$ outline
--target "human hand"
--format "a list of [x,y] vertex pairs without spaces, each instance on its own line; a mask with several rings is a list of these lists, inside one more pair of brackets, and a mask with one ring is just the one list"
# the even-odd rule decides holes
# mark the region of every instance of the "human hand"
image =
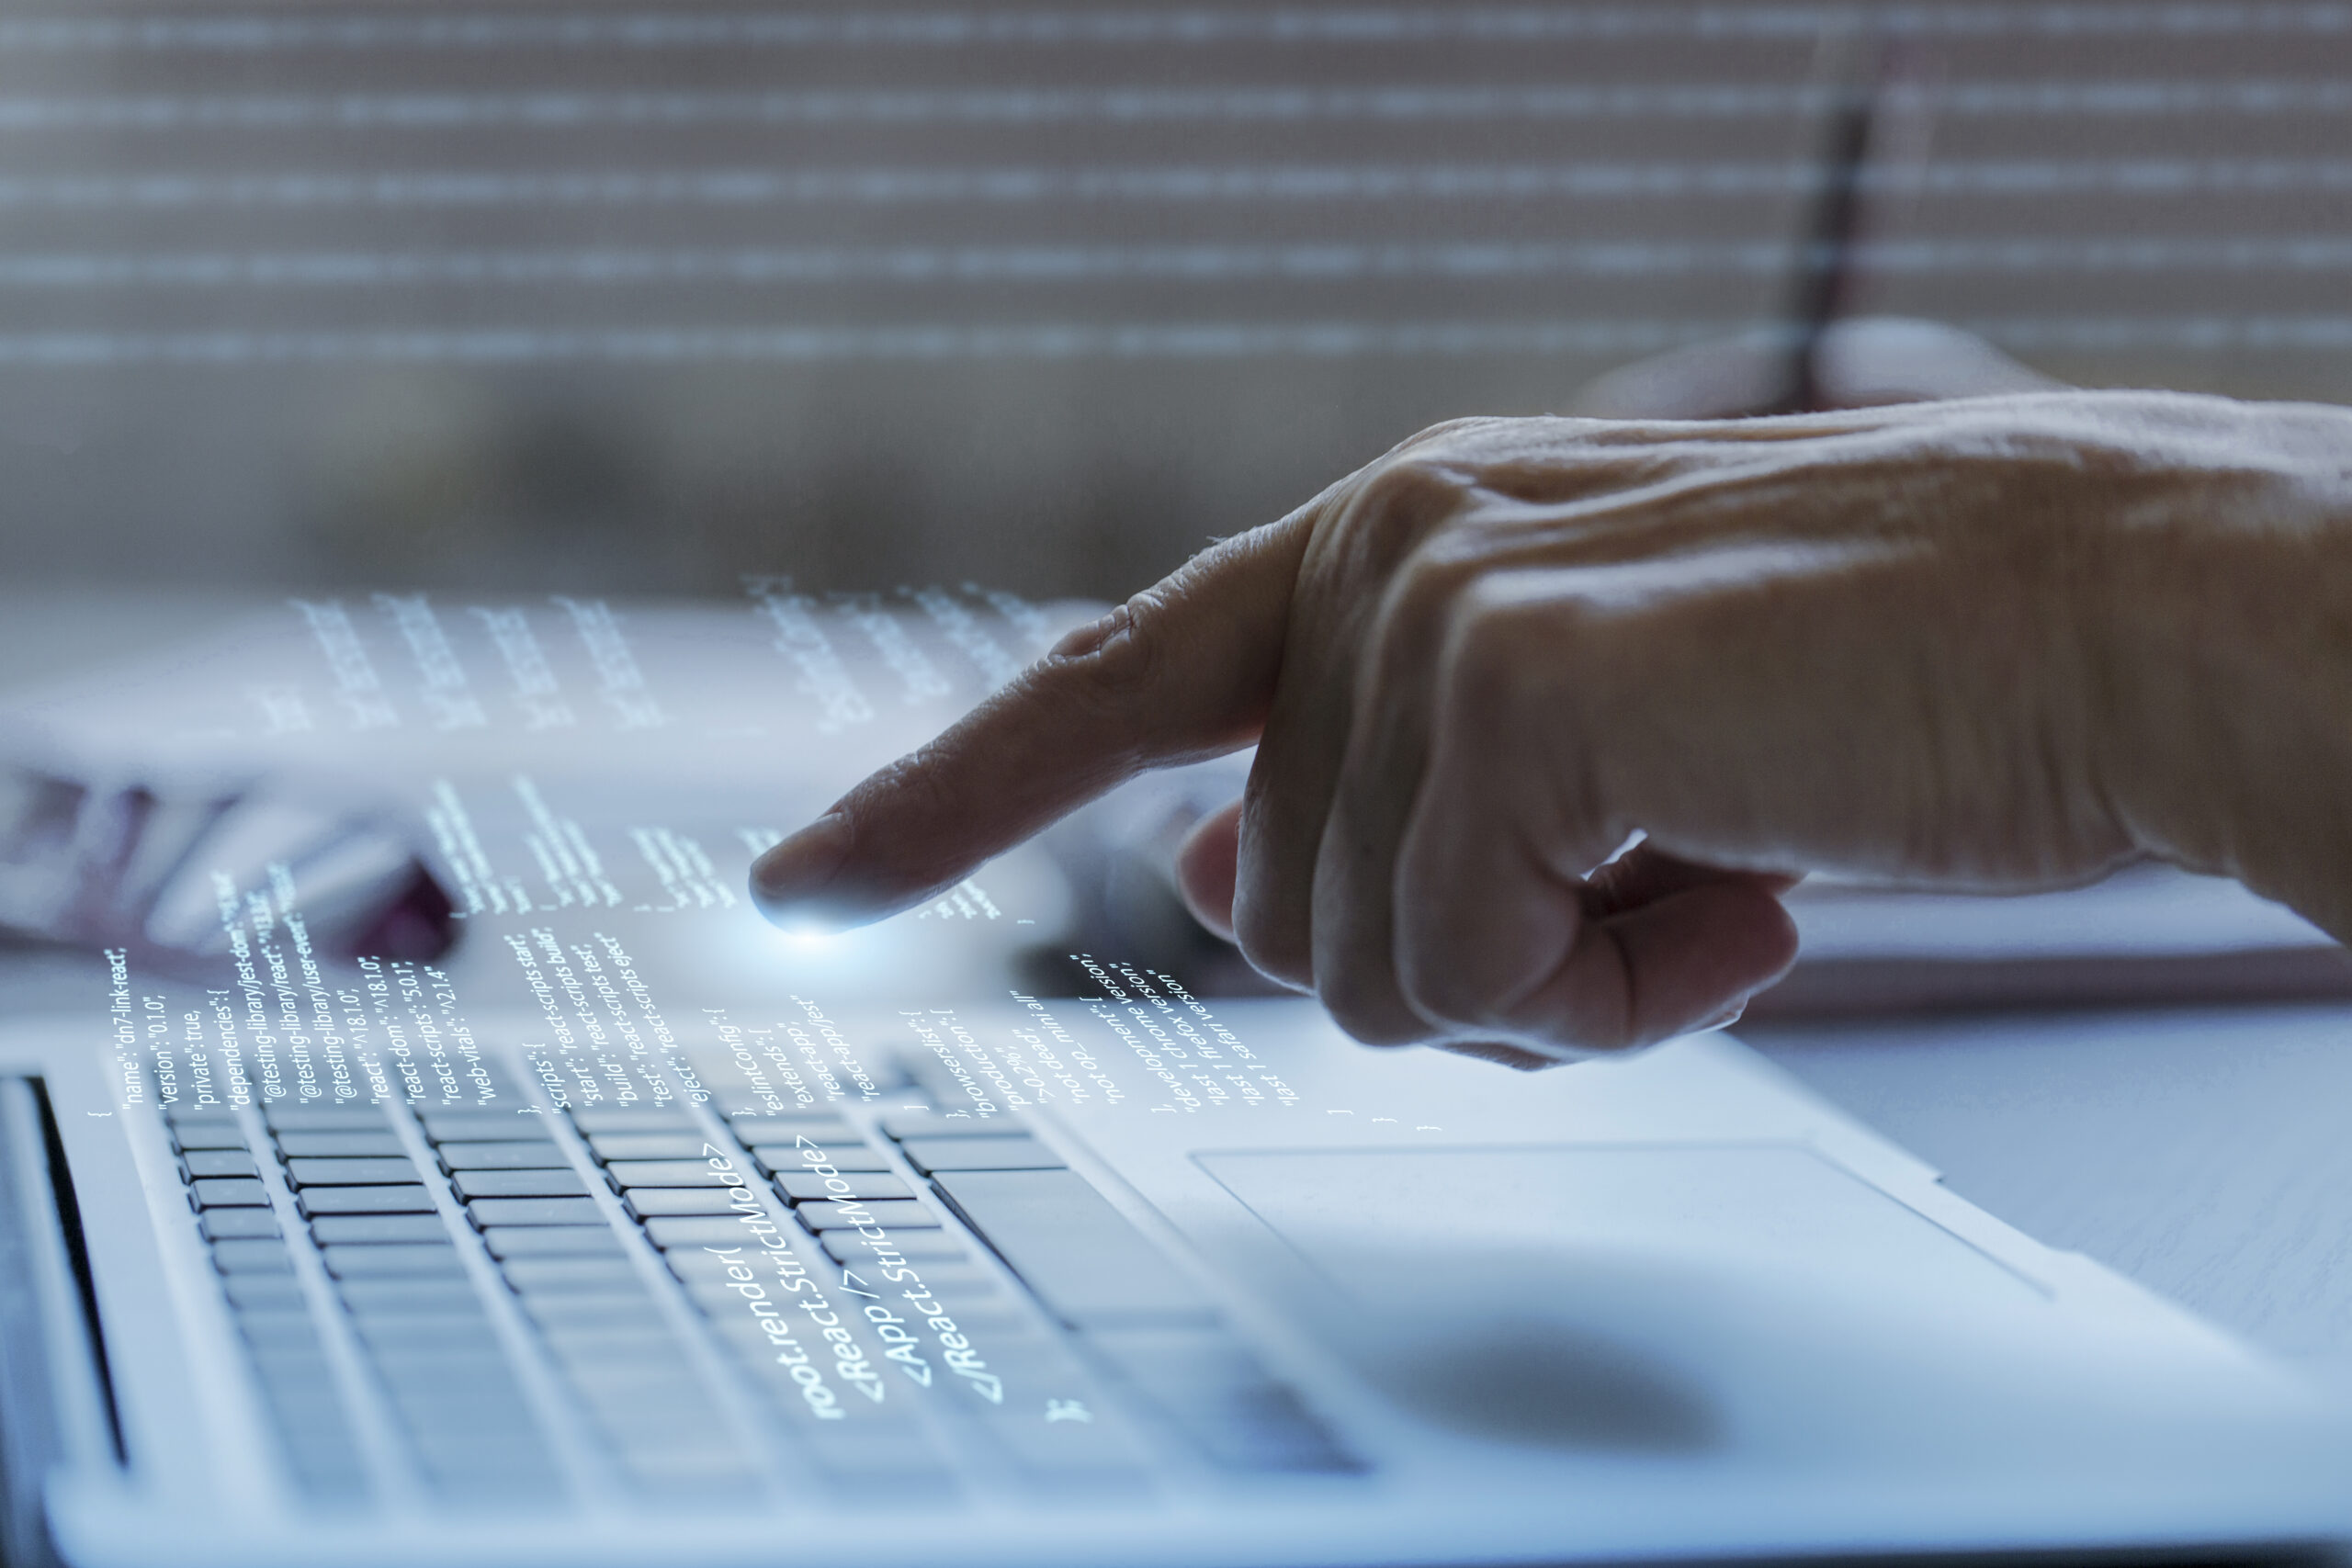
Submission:
[[869,779],[754,867],[754,893],[774,919],[862,922],[909,906],[1135,772],[1260,743],[1245,801],[1203,826],[1182,856],[1188,895],[1263,972],[1316,993],[1360,1040],[1499,1046],[1537,1056],[1652,1042],[1717,1020],[1787,967],[1796,939],[1776,894],[1812,868],[1987,891],[2070,886],[2143,853],[2243,878],[2340,936],[2352,931],[2352,412],[2168,395],[2067,392],[1726,423],[1471,420],[1425,432],[1279,522],[1223,542],[1057,649],[924,749]]

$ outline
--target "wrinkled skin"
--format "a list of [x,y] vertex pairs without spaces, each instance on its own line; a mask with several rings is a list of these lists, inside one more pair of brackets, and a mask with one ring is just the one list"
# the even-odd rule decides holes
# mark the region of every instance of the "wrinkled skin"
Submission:
[[2064,887],[2144,854],[2243,879],[2340,937],[2352,933],[2352,411],[2162,394],[2054,392],[1740,422],[1472,419],[1427,431],[1278,522],[1222,542],[1057,649],[924,750],[874,776],[754,868],[754,890],[772,916],[861,922],[909,906],[1136,771],[1260,743],[1245,801],[1201,825],[1181,860],[1189,901],[1268,975],[1317,994],[1359,1040],[1447,1043],[1520,1063],[1655,1041],[1722,1019],[1788,967],[1796,938],[1777,895],[1815,868],[1987,891]]

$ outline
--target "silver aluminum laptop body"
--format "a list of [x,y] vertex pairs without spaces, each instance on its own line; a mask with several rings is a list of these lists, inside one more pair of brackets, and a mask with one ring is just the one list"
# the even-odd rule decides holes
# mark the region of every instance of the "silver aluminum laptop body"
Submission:
[[[983,1092],[917,1071],[839,1122],[734,1117],[725,1091],[705,1103],[563,1117],[520,1056],[492,1064],[515,1090],[488,1113],[391,1111],[356,1132],[329,1117],[124,1110],[105,1029],[82,1019],[15,1028],[0,1064],[8,1211],[5,1426],[14,1562],[43,1542],[68,1564],[618,1564],[699,1561],[958,1564],[1513,1562],[2002,1549],[2251,1547],[2340,1539],[2352,1517],[2346,1426],[2280,1369],[2083,1258],[2045,1249],[1943,1190],[1930,1171],[1720,1036],[1527,1077],[1428,1052],[1363,1052],[1304,1003],[1219,1010],[1257,1044],[1259,1098],[1196,1083],[1197,1113],[1099,1103],[1001,1118],[972,1113]],[[304,1149],[389,1148],[409,1184],[305,1186]],[[642,1158],[696,1142],[695,1164]]]

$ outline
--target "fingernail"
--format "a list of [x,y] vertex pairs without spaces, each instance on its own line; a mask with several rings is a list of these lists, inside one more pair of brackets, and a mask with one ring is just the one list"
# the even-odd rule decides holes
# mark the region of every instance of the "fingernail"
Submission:
[[849,854],[854,837],[848,817],[838,811],[828,813],[763,853],[752,867],[751,885],[755,903],[771,921],[781,924],[824,919],[823,911],[808,907],[831,886]]
[[1692,1032],[1709,1032],[1729,1028],[1740,1021],[1751,998],[1744,996],[1731,1006],[1693,1028]]

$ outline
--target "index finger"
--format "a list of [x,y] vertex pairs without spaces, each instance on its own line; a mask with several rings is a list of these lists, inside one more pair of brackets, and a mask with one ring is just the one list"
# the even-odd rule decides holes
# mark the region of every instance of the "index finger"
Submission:
[[949,888],[975,867],[1141,771],[1232,751],[1256,739],[1278,678],[1292,593],[1315,506],[1280,522],[1221,542],[1092,626],[1080,629],[933,741],[862,782],[815,821],[765,852],[752,868],[752,894],[763,913],[778,923],[848,927],[885,918]]

